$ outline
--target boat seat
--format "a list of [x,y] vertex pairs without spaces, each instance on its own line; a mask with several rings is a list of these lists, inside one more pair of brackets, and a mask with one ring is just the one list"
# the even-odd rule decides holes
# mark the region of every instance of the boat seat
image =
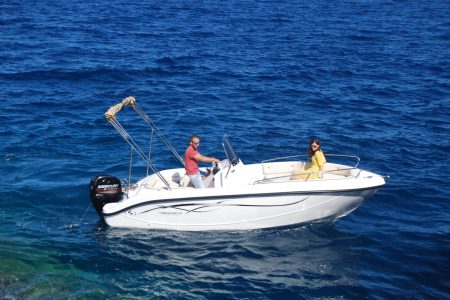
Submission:
[[[278,162],[276,163],[263,164],[263,170],[264,180],[269,180],[272,182],[280,182],[291,179],[291,175],[301,173],[310,166],[310,163],[300,162]],[[320,179],[318,178],[313,180],[341,179],[347,177],[352,176],[351,170],[344,166],[338,164],[330,163],[326,163],[324,171],[324,178]]]
[[192,187],[192,185],[190,181],[190,179],[188,175],[184,175],[179,181],[179,186],[182,187],[188,187],[188,186]]
[[352,176],[352,170],[347,167],[338,164],[330,163],[326,163],[325,166],[325,179],[337,179],[339,178]]
[[[154,175],[150,176],[143,185],[145,188],[150,189],[154,189],[158,190],[167,186],[165,184],[155,173]],[[175,188],[180,187],[179,183],[180,179],[179,175],[175,177],[176,173],[172,176],[172,179],[168,179],[167,177],[164,177],[169,184],[170,188]]]
[[305,162],[297,161],[289,161],[285,162],[264,163],[262,164],[263,172],[263,180],[269,180],[272,182],[281,182],[289,180],[291,175],[294,173],[298,173],[305,169]]
[[[323,179],[322,177],[322,180],[337,179],[342,179],[346,177],[346,176],[339,175],[337,174],[329,173],[325,173]],[[320,180],[321,180],[321,179],[317,179]]]
[[324,169],[324,171],[323,178],[319,178],[309,179],[307,180],[323,180],[338,179],[342,179],[348,177],[352,175],[351,170],[344,166],[338,164],[330,163],[326,163]]
[[265,163],[262,164],[263,171],[263,175],[266,177],[277,177],[291,174],[295,172],[300,172],[305,169],[305,164],[304,162],[294,161],[291,161],[287,162]]

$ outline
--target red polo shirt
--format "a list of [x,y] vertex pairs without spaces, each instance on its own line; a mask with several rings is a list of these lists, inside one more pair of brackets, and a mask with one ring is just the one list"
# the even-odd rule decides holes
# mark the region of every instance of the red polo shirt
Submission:
[[186,174],[189,175],[193,175],[197,173],[199,169],[198,166],[198,161],[194,158],[199,152],[196,150],[195,150],[190,146],[186,149],[185,154],[185,166]]

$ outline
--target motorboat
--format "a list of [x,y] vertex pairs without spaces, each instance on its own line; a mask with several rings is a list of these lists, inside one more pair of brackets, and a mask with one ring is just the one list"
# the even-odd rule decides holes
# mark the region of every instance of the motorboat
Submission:
[[[109,175],[98,175],[91,179],[90,186],[90,199],[101,218],[111,227],[143,228],[188,231],[229,230],[246,230],[292,226],[313,222],[332,222],[352,212],[386,183],[384,177],[358,167],[360,160],[357,156],[326,154],[327,162],[321,179],[314,179],[307,174],[301,178],[292,174],[300,174],[310,165],[308,155],[296,155],[277,158],[250,164],[244,164],[235,151],[228,136],[223,136],[222,143],[226,159],[213,166],[200,168],[204,174],[203,181],[204,188],[194,188],[185,174],[184,161],[164,135],[138,105],[136,99],[130,96],[108,109],[105,115],[107,119],[131,147],[132,153],[137,153],[143,160],[150,171],[135,183]],[[153,163],[149,154],[145,153],[119,122],[117,116],[118,112],[127,106],[131,106],[150,128],[152,133],[156,133],[181,164],[179,168],[158,170]],[[343,160],[353,162],[344,164],[339,162]]]

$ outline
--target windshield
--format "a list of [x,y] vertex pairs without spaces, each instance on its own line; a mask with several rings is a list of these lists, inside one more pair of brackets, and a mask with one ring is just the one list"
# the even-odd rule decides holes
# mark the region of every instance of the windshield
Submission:
[[235,153],[231,145],[227,136],[224,136],[223,139],[223,145],[225,153],[228,159],[233,166],[234,166],[239,163],[239,159],[237,155]]

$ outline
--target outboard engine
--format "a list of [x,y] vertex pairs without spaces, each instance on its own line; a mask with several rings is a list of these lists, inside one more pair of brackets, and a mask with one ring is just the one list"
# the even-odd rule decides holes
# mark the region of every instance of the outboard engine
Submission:
[[99,175],[91,179],[90,186],[90,199],[94,207],[99,215],[102,216],[102,210],[104,205],[108,203],[118,202],[122,199],[122,194],[121,183],[119,179],[113,176],[107,175]]

